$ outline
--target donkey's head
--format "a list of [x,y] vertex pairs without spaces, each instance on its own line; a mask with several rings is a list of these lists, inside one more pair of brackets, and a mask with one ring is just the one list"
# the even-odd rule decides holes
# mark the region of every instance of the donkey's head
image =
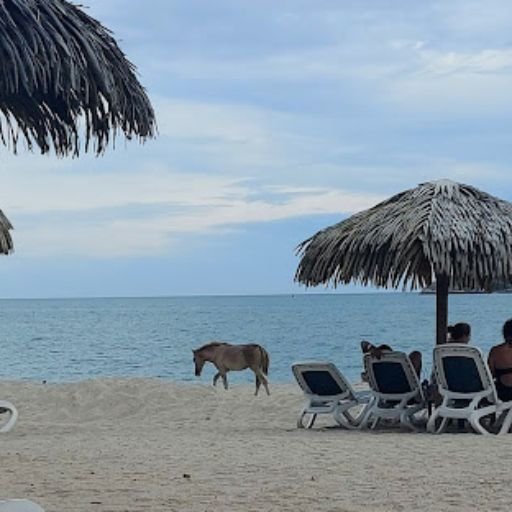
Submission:
[[204,365],[206,361],[201,355],[199,351],[197,350],[193,350],[193,359],[195,367],[195,376],[200,376]]

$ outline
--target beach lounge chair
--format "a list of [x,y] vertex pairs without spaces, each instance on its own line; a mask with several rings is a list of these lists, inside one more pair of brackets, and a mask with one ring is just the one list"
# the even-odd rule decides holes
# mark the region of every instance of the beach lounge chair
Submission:
[[[292,365],[293,373],[306,398],[306,402],[298,417],[297,428],[304,428],[303,422],[306,415],[311,415],[306,427],[312,429],[318,414],[331,414],[340,425],[348,429],[357,429],[365,406],[370,398],[368,392],[356,392],[348,381],[332,362],[300,362]],[[358,407],[363,409],[354,415],[351,410]]]
[[364,355],[364,365],[373,398],[361,421],[361,428],[369,427],[374,428],[382,418],[396,422],[415,431],[414,415],[425,408],[425,400],[422,388],[411,362],[406,353],[390,351],[381,353],[379,358],[369,353]]
[[25,499],[18,499],[4,500],[0,499],[0,512],[44,512],[43,508],[37,504],[29,500]]
[[[509,431],[512,420],[511,408],[512,402],[501,402],[498,397],[492,376],[481,352],[478,348],[464,344],[449,343],[435,347],[434,352],[434,372],[439,392],[443,399],[441,405],[435,409],[427,424],[427,431],[435,433],[442,433],[446,427],[449,418],[467,420],[475,431],[482,434],[488,434],[492,433],[482,423],[482,419],[487,416],[496,415],[496,420],[503,421],[499,434]],[[440,426],[436,427],[437,419],[441,419]]]
[[13,404],[7,401],[0,400],[0,433],[5,433],[11,430],[16,422],[17,421],[18,413],[16,409]]

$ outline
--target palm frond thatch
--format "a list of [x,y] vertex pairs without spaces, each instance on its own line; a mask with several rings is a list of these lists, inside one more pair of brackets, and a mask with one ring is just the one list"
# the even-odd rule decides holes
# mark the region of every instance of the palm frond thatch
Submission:
[[13,244],[10,232],[13,228],[10,222],[0,209],[0,254],[7,255],[13,251]]
[[[35,144],[45,154],[53,148],[57,155],[79,154],[80,149],[89,150],[92,142],[96,153],[102,153],[119,130],[128,138],[138,136],[142,140],[153,136],[155,131],[154,112],[144,89],[137,80],[134,67],[127,59],[108,30],[76,6],[64,0],[0,0],[0,138],[4,144],[12,147],[15,153],[21,135],[31,150]],[[85,142],[81,148],[79,133],[83,130]]]
[[447,275],[450,287],[466,289],[487,289],[495,282],[510,283],[512,279],[512,204],[469,186],[446,180],[421,184],[417,187],[398,194],[368,210],[358,213],[343,221],[319,232],[298,246],[301,258],[296,274],[296,280],[309,286],[331,282],[335,285],[352,281],[364,284],[370,283],[382,287],[421,287],[430,285],[435,275]]

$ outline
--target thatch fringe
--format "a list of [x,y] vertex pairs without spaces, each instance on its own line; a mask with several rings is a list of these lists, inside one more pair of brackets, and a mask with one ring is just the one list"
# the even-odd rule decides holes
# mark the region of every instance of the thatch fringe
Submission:
[[[79,154],[80,149],[89,150],[93,141],[93,150],[100,155],[120,129],[128,139],[137,136],[142,140],[155,135],[154,112],[144,89],[137,80],[134,67],[127,59],[108,30],[76,6],[64,0],[0,0],[0,113],[0,139],[16,152],[20,133],[31,150],[35,144],[45,154],[53,148],[57,155]],[[85,144],[81,149],[79,132],[83,129]]]
[[467,289],[489,289],[496,283],[512,283],[512,204],[492,196],[473,187],[444,180],[424,184],[396,195],[368,210],[359,213],[319,232],[299,245],[298,249],[301,259],[295,276],[296,280],[309,286],[355,282],[383,287],[423,287],[431,284],[436,274],[449,276],[449,287]]
[[13,251],[13,242],[9,231],[13,229],[13,227],[10,222],[0,209],[0,254],[7,255]]

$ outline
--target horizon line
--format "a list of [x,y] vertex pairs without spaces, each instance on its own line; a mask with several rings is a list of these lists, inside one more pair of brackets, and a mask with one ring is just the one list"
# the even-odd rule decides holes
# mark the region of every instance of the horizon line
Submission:
[[58,300],[111,299],[155,299],[178,298],[193,298],[250,297],[269,297],[288,296],[292,297],[299,296],[339,296],[362,295],[383,295],[409,293],[418,294],[419,290],[377,290],[375,291],[366,291],[358,292],[356,291],[336,293],[338,292],[314,292],[310,293],[306,292],[272,293],[249,293],[245,294],[237,293],[220,293],[186,294],[152,295],[109,295],[101,296],[97,295],[75,296],[64,296],[44,297],[40,296],[24,297],[0,297],[0,301],[29,300]]

